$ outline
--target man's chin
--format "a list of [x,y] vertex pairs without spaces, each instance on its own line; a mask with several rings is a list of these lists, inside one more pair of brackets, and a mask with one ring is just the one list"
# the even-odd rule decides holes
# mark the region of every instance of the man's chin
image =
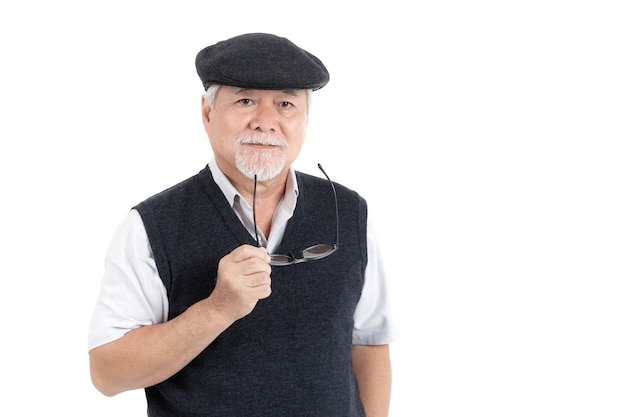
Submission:
[[259,182],[263,182],[272,180],[278,177],[282,170],[278,170],[280,171],[270,171],[272,172],[259,171],[255,174],[253,173],[249,178],[253,179],[256,174],[257,177],[257,181]]
[[252,180],[253,180],[256,174],[257,182],[269,181],[279,176],[283,171],[285,167],[284,165],[272,167],[268,167],[266,164],[263,166],[256,166],[237,164],[237,168],[243,175]]

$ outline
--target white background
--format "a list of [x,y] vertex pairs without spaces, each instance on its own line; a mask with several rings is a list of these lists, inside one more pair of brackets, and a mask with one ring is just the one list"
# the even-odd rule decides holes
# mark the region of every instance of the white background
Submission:
[[211,156],[200,118],[201,85],[194,68],[195,54],[206,45],[246,32],[265,31],[288,37],[323,60],[332,75],[329,85],[315,94],[307,142],[297,168],[313,173],[321,161],[333,179],[358,190],[368,199],[385,253],[403,337],[393,346],[394,384],[391,416],[626,416],[626,266],[626,151],[626,28],[620,1],[386,1],[382,2],[208,1],[4,1],[0,7],[0,123],[2,322],[1,415],[145,416],[145,402],[141,390],[106,399],[89,382],[86,334],[102,271],[104,253],[115,228],[133,204],[199,171]]

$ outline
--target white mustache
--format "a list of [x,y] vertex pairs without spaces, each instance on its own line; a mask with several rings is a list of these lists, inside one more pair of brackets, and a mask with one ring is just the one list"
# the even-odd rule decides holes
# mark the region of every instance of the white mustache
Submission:
[[260,134],[258,135],[247,135],[239,136],[236,141],[237,145],[242,145],[251,144],[269,146],[277,146],[284,147],[287,145],[285,141],[279,138],[272,135],[264,134]]

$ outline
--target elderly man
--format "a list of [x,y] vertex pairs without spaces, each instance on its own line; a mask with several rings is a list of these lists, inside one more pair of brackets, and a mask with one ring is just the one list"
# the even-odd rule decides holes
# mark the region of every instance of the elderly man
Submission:
[[208,165],[194,176],[134,206],[118,228],[107,252],[105,270],[89,333],[89,355],[92,380],[96,388],[108,396],[144,387],[150,416],[300,416],[387,416],[391,389],[390,343],[393,335],[385,277],[364,199],[353,191],[330,180],[320,165],[325,178],[304,174],[291,168],[304,143],[311,93],[327,84],[329,72],[318,58],[284,38],[269,34],[253,33],[234,37],[203,49],[196,57],[196,68],[206,91],[202,98],[202,120],[214,154]]

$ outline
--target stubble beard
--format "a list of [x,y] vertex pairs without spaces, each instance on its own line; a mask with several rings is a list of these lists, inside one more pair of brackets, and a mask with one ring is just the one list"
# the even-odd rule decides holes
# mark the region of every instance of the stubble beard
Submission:
[[[239,136],[236,140],[238,147],[235,157],[235,161],[237,169],[248,178],[253,179],[256,174],[258,182],[265,181],[273,179],[280,174],[284,168],[286,163],[286,151],[287,143],[283,140],[267,134],[251,135]],[[272,145],[277,147],[276,149],[267,151],[255,149],[245,144],[255,144]]]

